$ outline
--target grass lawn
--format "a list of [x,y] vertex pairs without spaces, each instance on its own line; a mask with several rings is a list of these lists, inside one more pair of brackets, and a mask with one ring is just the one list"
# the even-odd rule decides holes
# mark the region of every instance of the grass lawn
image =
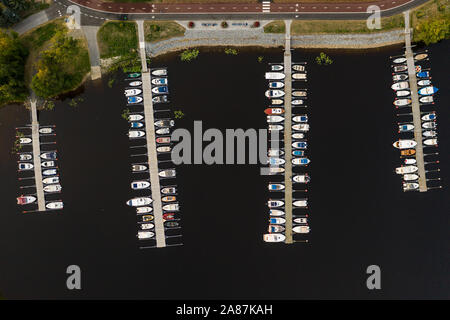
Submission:
[[426,3],[413,10],[411,14],[411,25],[414,29],[413,37],[414,37],[413,41],[422,40],[418,31],[421,29],[421,24],[427,23],[433,21],[447,21],[447,34],[449,34],[450,30],[448,30],[450,18],[450,8],[448,0],[434,0]]
[[183,36],[185,32],[185,28],[177,23],[170,21],[145,21],[144,26],[145,40],[149,42],[155,42],[163,40],[174,37]]
[[127,55],[137,52],[138,41],[137,28],[135,22],[106,22],[99,30],[97,35],[101,58],[108,58]]
[[271,22],[264,26],[264,32],[267,33],[285,33],[285,25],[284,21],[279,20]]

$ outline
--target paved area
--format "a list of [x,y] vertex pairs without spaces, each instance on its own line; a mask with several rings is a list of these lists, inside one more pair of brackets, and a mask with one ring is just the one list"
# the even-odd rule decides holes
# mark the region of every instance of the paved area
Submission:
[[40,147],[39,126],[37,112],[36,100],[32,99],[31,102],[32,127],[32,137],[33,155],[34,169],[36,192],[38,208],[38,211],[46,211],[45,202],[45,198],[43,189],[42,172],[41,162],[40,153],[41,155]]
[[84,33],[88,43],[89,56],[91,65],[91,76],[92,80],[96,79],[101,78],[100,57],[99,49],[97,39],[97,33],[100,27],[96,26],[81,26]]
[[45,11],[42,11],[30,16],[14,26],[13,29],[15,31],[20,35],[48,21],[49,19]]

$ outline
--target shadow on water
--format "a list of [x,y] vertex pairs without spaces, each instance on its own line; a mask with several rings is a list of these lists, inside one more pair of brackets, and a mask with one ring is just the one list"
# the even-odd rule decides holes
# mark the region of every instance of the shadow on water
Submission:
[[[368,51],[348,51],[326,50],[335,62],[329,66],[317,66],[313,58],[322,50],[295,50],[293,61],[308,61],[308,111],[311,127],[308,150],[312,163],[308,169],[312,178],[309,195],[312,226],[311,244],[265,245],[261,238],[267,227],[267,177],[259,176],[259,165],[182,165],[177,168],[182,218],[183,247],[143,251],[138,249],[136,217],[124,202],[134,195],[129,186],[132,179],[127,123],[120,117],[125,105],[123,75],[117,74],[112,89],[108,87],[109,76],[96,83],[88,83],[76,97],[79,101],[76,106],[68,106],[73,95],[58,102],[54,111],[41,111],[39,120],[44,124],[56,124],[60,172],[66,209],[62,213],[20,214],[15,202],[18,190],[15,156],[10,154],[15,128],[28,122],[28,113],[22,108],[11,106],[0,109],[1,198],[0,233],[0,289],[6,298],[425,298],[448,296],[448,201],[444,201],[445,190],[422,194],[401,192],[401,181],[392,171],[399,163],[398,152],[390,146],[397,138],[388,56],[400,52],[400,46]],[[168,66],[172,110],[182,110],[186,116],[177,122],[177,127],[193,130],[193,121],[202,119],[203,129],[212,128],[266,128],[264,110],[268,105],[264,93],[267,84],[263,76],[269,62],[279,62],[283,58],[281,49],[248,48],[240,50],[237,56],[223,54],[223,49],[202,49],[198,59],[188,63],[181,62],[176,54],[169,54],[152,60],[152,67]],[[448,105],[448,90],[444,90],[448,66],[447,55],[449,41],[431,47],[433,81],[441,90],[438,100],[440,152],[448,155],[449,127],[442,123],[449,118],[449,110],[439,107]],[[72,264],[80,265],[82,272],[82,291],[73,293],[65,288],[66,268]],[[382,272],[382,292],[371,292],[365,288],[366,268],[372,264],[380,265]],[[449,163],[441,156],[444,187],[449,174]],[[257,56],[264,56],[264,63],[258,63]]]

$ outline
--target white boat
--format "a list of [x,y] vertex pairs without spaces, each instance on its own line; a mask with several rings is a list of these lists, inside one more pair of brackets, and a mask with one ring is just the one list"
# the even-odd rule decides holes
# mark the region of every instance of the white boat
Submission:
[[424,59],[428,57],[428,54],[426,53],[420,53],[414,56],[414,60],[416,60],[416,61]]
[[293,182],[298,183],[309,183],[310,179],[309,175],[306,172],[305,174],[297,175],[293,177]]
[[151,81],[152,84],[157,85],[168,85],[168,79],[166,78],[153,78]]
[[131,122],[130,125],[130,127],[134,129],[137,128],[143,128],[144,126],[145,125],[141,122]]
[[292,143],[292,147],[298,149],[306,149],[307,147],[307,142],[305,141],[297,141]]
[[58,174],[57,173],[57,169],[46,169],[48,170],[43,170],[42,173],[44,176],[49,176]]
[[154,232],[146,231],[138,231],[138,232],[137,236],[139,240],[149,239],[154,237],[155,233]]
[[407,158],[405,159],[404,160],[404,164],[409,165],[416,164],[416,159],[412,158]]
[[293,133],[292,136],[293,139],[303,139],[305,136],[305,134],[303,133]]
[[403,180],[406,181],[415,181],[419,179],[419,176],[416,174],[404,174],[403,176]]
[[269,184],[268,185],[268,190],[271,191],[280,191],[285,189],[285,186],[283,184],[275,183],[271,183]]
[[406,62],[406,58],[404,57],[400,57],[395,59],[394,58],[393,63],[397,64]]
[[431,112],[431,113],[426,114],[421,117],[422,120],[425,121],[432,121],[437,119],[437,116],[435,112]]
[[50,184],[59,183],[60,179],[59,181],[59,176],[55,176],[53,177],[44,178],[43,180],[43,184]]
[[167,70],[165,69],[156,69],[152,71],[152,75],[157,76],[166,76],[167,74]]
[[46,204],[46,208],[49,209],[57,210],[62,209],[63,209],[64,205],[62,201],[52,201],[54,202],[50,202]]
[[417,144],[417,142],[413,140],[409,140],[405,139],[406,140],[399,140],[393,143],[393,146],[398,149],[405,149],[414,148]]
[[156,130],[156,134],[160,135],[169,134],[170,132],[170,128],[166,127],[168,128],[161,128]]
[[306,91],[298,90],[294,91],[292,93],[293,98],[294,97],[306,97],[307,93]]
[[419,184],[415,182],[404,182],[403,185],[403,190],[406,191],[410,191],[415,190],[419,188]]
[[284,205],[284,201],[278,200],[269,200],[267,203],[268,207],[271,208],[275,208],[282,207]]
[[29,196],[27,196],[21,195],[23,196],[19,196],[16,200],[17,200],[17,204],[22,205],[24,205],[32,203],[36,201],[37,199],[36,197],[28,195]]
[[275,124],[277,125],[269,125],[268,128],[269,131],[278,131],[283,130],[283,125],[279,124]]
[[405,65],[400,65],[398,66],[394,66],[394,72],[403,72],[407,70],[409,68]]
[[304,100],[300,99],[295,99],[291,101],[291,104],[294,105],[302,105],[304,102]]
[[165,187],[161,189],[161,193],[164,194],[175,194],[176,192],[176,187]]
[[269,219],[269,223],[272,224],[285,224],[286,221],[285,218],[279,217],[270,217]]
[[280,115],[284,113],[285,111],[284,109],[280,107],[275,107],[277,108],[273,107],[275,108],[268,108],[263,111],[268,115]]
[[144,214],[149,213],[153,211],[153,208],[149,206],[143,206],[141,207],[137,207],[136,210],[137,214]]
[[40,134],[51,134],[53,131],[53,129],[49,127],[43,127],[45,128],[40,128],[39,131]]
[[49,160],[56,160],[57,158],[57,153],[55,152],[45,152],[40,155],[40,156],[42,159]]
[[34,168],[34,165],[30,163],[19,163],[18,165],[18,169],[21,171],[26,170],[30,170]]
[[407,105],[411,104],[411,99],[396,99],[393,103],[394,105],[399,106],[407,106]]
[[164,153],[169,152],[171,151],[171,147],[169,146],[159,146],[161,147],[157,147],[156,150],[159,153]]
[[150,187],[150,182],[146,181],[134,181],[131,183],[131,187],[133,190],[137,190],[146,189]]
[[432,130],[427,130],[429,131],[423,131],[423,133],[422,133],[424,137],[433,137],[437,136],[437,135],[436,131]]
[[128,137],[131,138],[137,138],[145,136],[145,132],[144,131],[136,130],[129,130]]
[[282,82],[269,82],[269,88],[273,89],[277,89],[282,88],[284,87],[284,83]]
[[435,146],[439,143],[438,142],[437,138],[429,138],[431,139],[427,139],[423,141],[424,145],[431,146]]
[[414,129],[414,125],[412,124],[400,124],[399,127],[399,133],[402,132],[408,132],[413,130]]
[[162,207],[163,210],[168,211],[178,211],[179,209],[179,204],[175,203],[171,204],[167,204]]
[[307,158],[295,158],[291,160],[293,165],[308,165],[310,162],[311,161]]
[[285,231],[285,227],[283,225],[269,224],[268,228],[268,232],[271,233],[276,233],[283,232]]
[[60,184],[51,184],[44,187],[43,188],[44,192],[51,193],[59,192],[63,189],[62,188]]
[[300,123],[304,123],[308,122],[308,116],[306,114],[302,115],[295,116],[291,119],[295,122]]
[[424,103],[433,103],[434,99],[433,100],[433,96],[424,96],[419,98],[419,102]]
[[19,138],[19,143],[22,144],[30,144],[32,141],[32,139],[27,137],[25,138]]
[[391,87],[392,89],[396,91],[399,90],[403,90],[409,88],[409,82],[405,81],[401,81],[403,82],[398,82],[393,84]]
[[153,200],[149,197],[137,197],[127,201],[126,204],[129,206],[137,207],[141,206],[145,206],[153,202]]
[[46,162],[42,162],[41,165],[43,167],[55,167],[55,161],[44,161]]
[[424,96],[429,95],[431,95],[437,92],[438,90],[438,88],[431,86],[428,86],[424,87],[419,90],[418,91],[419,94]]
[[273,175],[276,174],[280,174],[284,172],[285,170],[284,168],[280,167],[269,167],[269,174]]
[[272,99],[271,102],[272,105],[282,105],[284,103],[282,99]]
[[266,72],[265,75],[265,79],[272,80],[281,80],[285,78],[285,74],[284,73],[276,72]]
[[270,233],[268,234],[264,234],[263,237],[263,241],[266,242],[272,243],[281,242],[285,241],[286,238],[285,235],[281,234],[274,233]]
[[408,90],[398,90],[400,91],[396,91],[396,96],[399,97],[403,97],[408,96],[410,95],[410,91]]
[[302,200],[297,200],[293,201],[293,206],[298,207],[307,207],[307,199],[300,199]]
[[309,226],[295,226],[293,229],[294,232],[296,233],[300,233],[304,234],[305,233],[309,233],[310,231],[310,230]]
[[276,98],[283,97],[285,94],[285,92],[281,90],[268,90],[265,92],[265,96],[269,98]]
[[276,65],[271,65],[271,71],[280,71],[284,69],[283,65],[278,64]]
[[128,119],[130,122],[135,121],[139,121],[144,119],[144,116],[139,114],[130,114],[128,117]]
[[292,68],[294,71],[298,71],[300,72],[305,71],[305,67],[304,65],[300,65],[296,64],[297,65],[293,65]]
[[307,222],[307,218],[305,217],[300,217],[298,218],[294,218],[293,221],[294,223],[299,224],[306,224]]
[[174,120],[166,119],[162,120],[159,120],[154,123],[156,125],[154,126],[161,127],[173,127],[175,123]]
[[136,165],[132,165],[132,171],[135,172],[140,172],[145,171],[147,170],[147,166],[138,164]]
[[305,123],[299,123],[301,124],[296,124],[292,126],[292,129],[297,131],[301,131],[305,132],[309,131],[309,124]]
[[284,121],[284,117],[280,116],[267,116],[267,122],[270,123],[275,123]]
[[408,79],[408,75],[406,74],[396,74],[394,75],[393,76],[393,81],[403,81]]
[[142,81],[132,81],[134,82],[131,82],[130,81],[129,86],[135,87],[136,86],[140,86],[142,85]]
[[427,79],[423,80],[420,80],[416,83],[420,86],[427,86],[431,85],[431,80]]
[[417,166],[410,165],[406,166],[397,167],[394,171],[398,174],[406,174],[413,173],[418,171],[418,167]]
[[139,96],[130,96],[132,97],[127,97],[127,100],[128,104],[137,104],[143,101],[143,98]]
[[142,93],[142,90],[140,89],[126,89],[124,92],[125,96],[129,97],[138,95]]
[[293,73],[292,75],[292,79],[297,80],[306,80],[307,76],[306,78],[306,73]]
[[159,86],[152,88],[152,92],[155,94],[164,94],[168,93],[168,87],[166,86]]
[[176,170],[174,169],[166,169],[168,170],[163,170],[158,173],[159,176],[162,177],[167,177],[165,178],[171,177],[175,177],[176,175]]
[[19,160],[22,161],[27,161],[32,160],[33,157],[32,154],[28,154],[24,153],[25,154],[19,154]]
[[164,103],[168,102],[168,96],[166,95],[157,95],[159,96],[155,96],[152,98],[152,102],[155,103]]
[[422,127],[425,129],[431,129],[436,128],[437,124],[436,126],[436,122],[424,122],[423,124],[422,122]]
[[269,149],[268,152],[268,156],[271,157],[276,157],[280,156],[284,154],[284,151],[283,150],[275,149]]
[[285,160],[281,158],[270,158],[266,161],[268,161],[268,164],[273,165],[281,165],[285,163]]
[[281,210],[277,209],[270,209],[269,211],[269,215],[272,216],[281,216],[285,215],[285,212]]
[[154,224],[152,223],[142,223],[144,224],[140,224],[141,229],[144,230],[150,230],[154,228]]

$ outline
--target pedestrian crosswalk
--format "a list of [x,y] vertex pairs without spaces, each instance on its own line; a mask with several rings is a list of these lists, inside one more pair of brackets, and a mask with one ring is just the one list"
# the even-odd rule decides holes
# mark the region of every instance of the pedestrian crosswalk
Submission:
[[262,10],[263,14],[265,12],[270,12],[270,1],[263,1],[262,4]]

